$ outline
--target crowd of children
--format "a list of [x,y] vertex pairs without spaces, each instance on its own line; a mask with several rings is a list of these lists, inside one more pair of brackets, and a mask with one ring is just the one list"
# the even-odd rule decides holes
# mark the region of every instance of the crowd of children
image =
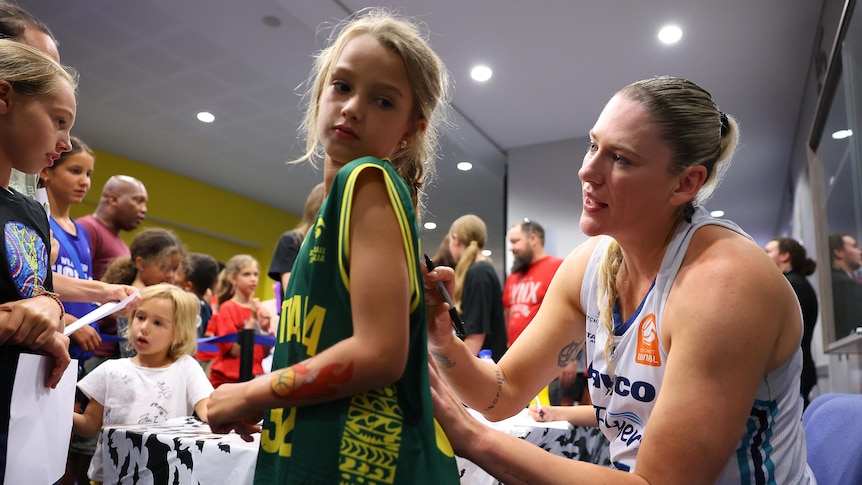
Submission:
[[[271,375],[260,364],[271,348],[255,344],[252,373],[261,378],[239,383],[241,345],[228,337],[249,328],[263,334],[275,330],[272,311],[256,297],[260,268],[254,256],[240,254],[228,259],[216,280],[212,257],[187,255],[176,235],[163,227],[140,230],[124,253],[112,259],[100,280],[140,290],[140,300],[130,314],[114,315],[114,338],[121,341],[116,354],[86,359],[77,385],[84,396],[73,417],[73,432],[83,438],[94,437],[104,425],[162,421],[194,413],[219,433],[234,428],[245,435],[247,418],[268,409],[264,427],[275,427],[296,415],[292,442],[264,441],[257,472],[263,481],[291,474],[291,480],[366,481],[368,471],[390,483],[457,483],[453,457],[432,418],[426,340],[426,315],[420,266],[418,210],[427,171],[432,170],[449,80],[444,65],[415,24],[377,8],[341,23],[330,46],[317,56],[306,121],[307,159],[322,158],[325,180],[310,193],[305,218],[291,240],[292,261],[277,271],[279,283],[287,285],[280,324],[293,326],[277,342]],[[38,161],[10,160],[5,164],[26,174],[39,172],[56,212],[51,220],[62,250],[55,270],[82,280],[94,277],[87,230],[69,217],[69,206],[80,202],[89,189],[95,159],[82,141],[68,139],[75,112],[74,79],[59,65],[54,41],[53,59],[30,48],[22,52],[51,68],[49,78],[63,88],[37,93],[62,119],[29,128],[46,142],[39,152],[57,155]],[[62,322],[41,323],[22,343],[55,354],[58,371],[70,358],[56,330],[90,309],[85,307]],[[111,328],[105,324],[76,331],[77,356],[99,345]],[[51,291],[51,275],[42,270],[43,287],[22,296],[38,301],[42,315],[52,315],[45,306],[64,307]],[[219,337],[211,367],[193,362],[198,337]],[[47,264],[50,239],[45,213],[30,211],[41,240],[42,258]],[[383,436],[357,432],[358,419],[390,419]],[[313,463],[269,453],[273,445],[293,447],[297,456],[317,456]],[[95,452],[88,466],[88,479],[102,480],[101,453]],[[5,91],[15,92],[19,86],[7,72],[0,72],[0,102]],[[259,389],[267,400],[263,407],[239,396]],[[23,21],[49,36],[48,28],[28,15]],[[331,256],[317,266],[313,253],[326,248]],[[144,192],[135,225],[146,212]],[[354,451],[331,445],[347,439]],[[69,472],[62,482],[72,483],[80,477]],[[206,301],[215,284],[215,302]],[[9,188],[11,197],[25,198]],[[66,151],[66,158],[51,166]]]
[[[82,394],[71,419],[75,436],[96,439],[95,448],[66,473],[62,483],[102,480],[101,428],[107,425],[154,423],[194,414],[218,433],[234,431],[245,437],[263,429],[255,474],[257,483],[459,483],[455,452],[497,475],[529,482],[549,479],[564,483],[621,482],[639,475],[652,482],[681,482],[696,474],[721,483],[739,483],[752,474],[777,472],[789,483],[814,483],[805,461],[798,378],[801,362],[798,306],[785,283],[733,223],[711,219],[699,205],[723,173],[713,167],[730,159],[739,137],[735,119],[720,112],[709,94],[688,81],[664,76],[631,84],[615,95],[598,118],[579,176],[587,187],[602,190],[622,207],[616,216],[592,192],[585,195],[581,229],[596,237],[571,254],[548,292],[549,300],[507,355],[500,283],[481,252],[487,234],[484,223],[476,216],[463,216],[450,227],[448,247],[456,267],[422,272],[418,214],[426,173],[433,168],[441,112],[447,100],[448,73],[417,25],[382,9],[368,9],[337,25],[331,43],[315,56],[302,135],[307,139],[304,160],[323,160],[323,182],[309,198],[310,211],[285,248],[292,263],[272,270],[286,287],[278,325],[273,324],[274,313],[256,297],[260,275],[258,260],[247,254],[233,255],[221,268],[211,255],[187,252],[178,237],[166,228],[148,228],[136,234],[125,255],[112,259],[100,281],[141,292],[130,313],[112,317],[118,353],[107,357],[87,355],[107,338],[108,325],[85,327],[72,334],[71,353],[81,361],[78,386]],[[70,361],[70,340],[60,331],[93,308],[54,292],[54,278],[93,279],[92,239],[69,212],[88,192],[95,162],[92,150],[69,134],[76,116],[76,75],[59,64],[57,51],[0,39],[0,186],[0,214],[5,227],[7,272],[0,272],[0,425],[9,422],[12,383],[21,352],[37,351],[54,359],[44,385],[54,388]],[[605,428],[616,470],[567,460],[481,425],[466,412],[464,403],[497,420],[521,410],[585,341],[591,363],[604,378],[590,389],[595,407],[530,409],[537,420],[555,418]],[[727,287],[744,266],[753,282],[746,291],[724,292],[747,316],[734,322],[705,317],[688,303],[715,275]],[[632,322],[643,312],[660,334],[647,369],[635,366]],[[254,344],[250,380],[241,377],[241,356],[250,353],[234,336],[248,330],[265,334],[277,331],[271,372],[262,365],[271,347]],[[433,282],[453,287],[455,307],[466,315],[468,337],[464,342],[452,334],[447,308]],[[41,177],[51,212],[13,187],[14,171]],[[637,432],[653,439],[623,440],[610,419],[597,420],[596,408],[617,416],[642,414]],[[633,373],[641,376],[645,396],[611,389]],[[619,152],[630,142],[645,148],[634,172]],[[777,440],[767,469],[749,469],[773,445],[756,439],[774,434]],[[215,337],[216,352],[194,359],[199,337]],[[7,430],[0,428],[0,479],[6,469]],[[709,397],[711,388],[728,388],[739,390],[721,403]],[[695,431],[704,410],[720,425]],[[638,197],[650,201],[651,211],[627,210]],[[747,352],[732,344],[741,335],[760,351]],[[480,348],[490,348],[496,364],[474,359]],[[716,316],[726,302],[717,297],[705,302]],[[38,21],[19,12],[24,23],[50,35]],[[665,302],[649,292],[666,296],[672,286],[682,297]],[[662,459],[671,455],[685,458],[669,469]],[[732,359],[709,359],[736,347]],[[773,419],[758,425],[756,413],[770,413]],[[774,310],[761,309],[764,300],[775,300]],[[708,343],[701,338],[703,324],[711,331]],[[717,271],[713,261],[724,262],[731,269]],[[679,438],[680,425],[689,431],[684,444]],[[662,237],[642,239],[650,229]],[[679,260],[662,260],[665,250]]]

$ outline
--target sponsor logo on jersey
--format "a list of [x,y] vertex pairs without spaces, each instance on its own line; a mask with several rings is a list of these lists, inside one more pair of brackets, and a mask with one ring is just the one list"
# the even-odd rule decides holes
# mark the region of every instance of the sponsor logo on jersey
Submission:
[[613,377],[607,374],[600,372],[594,368],[591,363],[588,369],[588,379],[593,387],[597,389],[604,389],[608,394],[612,393],[618,396],[625,397],[631,396],[635,400],[647,403],[654,401],[657,396],[657,391],[651,383],[643,381],[631,380],[627,377],[623,375],[617,375]]
[[314,228],[315,246],[312,247],[309,254],[309,263],[321,262],[325,262],[325,247],[316,245],[316,240],[320,239],[325,228],[325,223],[322,217],[318,217],[317,221]]
[[657,324],[655,315],[651,313],[641,320],[638,330],[638,340],[636,356],[636,363],[656,367],[661,366],[661,360],[659,348],[659,341],[657,331]]

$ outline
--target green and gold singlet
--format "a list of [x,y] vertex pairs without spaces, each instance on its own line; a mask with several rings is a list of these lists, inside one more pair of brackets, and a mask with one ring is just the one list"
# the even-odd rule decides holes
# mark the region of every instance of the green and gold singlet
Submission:
[[349,228],[356,179],[362,170],[378,170],[382,172],[393,208],[400,225],[410,278],[410,334],[408,359],[402,378],[392,385],[330,402],[294,408],[273,409],[265,416],[255,477],[255,484],[458,484],[459,478],[451,446],[433,416],[427,364],[427,328],[420,265],[419,231],[408,187],[386,160],[367,157],[352,161],[338,172],[327,197],[297,256],[283,303],[272,368],[279,369],[296,364],[351,336],[353,332],[350,301]]

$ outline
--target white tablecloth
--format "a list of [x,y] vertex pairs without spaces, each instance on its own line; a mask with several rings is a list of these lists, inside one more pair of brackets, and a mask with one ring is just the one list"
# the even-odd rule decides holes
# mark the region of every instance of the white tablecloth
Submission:
[[103,435],[104,484],[226,484],[235,485],[252,484],[255,470],[260,435],[256,433],[254,442],[246,443],[236,434],[220,435],[212,433],[208,425],[190,417],[170,420],[166,423],[134,425],[104,428]]
[[[192,417],[173,419],[165,423],[110,427],[103,430],[104,483],[117,484],[225,484],[236,485],[252,484],[254,475],[260,435],[256,433],[254,442],[246,443],[236,434],[220,435],[212,433],[208,425]],[[598,428],[576,427],[564,422],[548,423],[537,423],[527,416],[525,411],[515,417],[495,423],[488,422],[477,413],[471,410],[475,417],[486,424],[509,434],[526,440],[552,453],[569,458],[610,466],[608,444]],[[462,485],[495,485],[500,483],[473,463],[457,456]]]
[[[534,421],[527,415],[526,410],[511,418],[497,422],[488,422],[478,412],[470,410],[471,414],[477,419],[489,426],[532,443],[554,454],[576,460],[591,462],[605,466],[610,466],[608,442],[598,427],[577,427],[565,422],[539,423]],[[476,465],[465,459],[456,457],[461,476],[461,485],[496,485],[501,483]]]

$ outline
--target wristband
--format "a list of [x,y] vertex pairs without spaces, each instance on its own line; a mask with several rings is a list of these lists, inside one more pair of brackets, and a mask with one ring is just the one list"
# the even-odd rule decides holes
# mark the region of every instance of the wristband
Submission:
[[61,323],[65,314],[65,309],[63,304],[58,294],[47,290],[43,288],[36,288],[33,295],[34,297],[39,296],[45,296],[50,298],[55,301],[58,305],[60,309],[60,315],[59,319]]

